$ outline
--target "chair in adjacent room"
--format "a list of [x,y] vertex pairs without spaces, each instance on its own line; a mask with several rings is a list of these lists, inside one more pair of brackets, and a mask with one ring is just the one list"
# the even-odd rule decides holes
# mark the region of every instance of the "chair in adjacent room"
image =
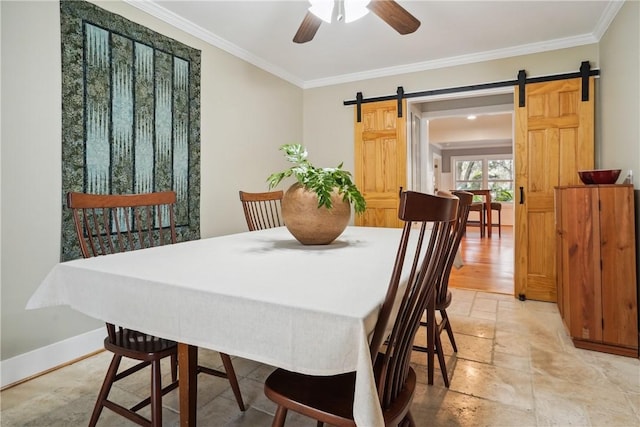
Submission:
[[249,231],[253,231],[282,226],[284,225],[281,213],[281,203],[283,196],[283,190],[278,191],[254,193],[239,191],[239,196],[242,204],[245,217]]
[[[449,278],[454,262],[457,253],[459,249],[461,240],[464,235],[470,208],[472,206],[473,194],[463,191],[453,191],[452,194],[459,198],[459,202],[457,216],[455,224],[451,231],[451,236],[447,248],[446,263],[441,275],[437,281],[436,294],[435,310],[440,313],[440,321],[434,315],[435,325],[435,331],[433,347],[433,351],[429,351],[428,347],[418,345],[414,345],[413,349],[419,351],[428,353],[427,362],[428,383],[433,385],[434,362],[433,353],[437,354],[441,372],[443,377],[444,385],[449,388],[449,378],[441,340],[440,336],[442,332],[446,330],[448,336],[454,352],[457,352],[457,347],[449,318],[446,311],[452,301],[452,294],[448,287]],[[421,326],[427,326],[427,322],[422,321]],[[427,340],[427,346],[431,345]]]
[[[497,214],[498,221],[497,223],[487,224],[488,227],[492,227],[495,225],[499,226],[498,227],[499,237],[501,237],[501,214],[502,204],[499,202],[492,202],[491,205],[491,209],[492,211],[496,211],[498,215]],[[493,219],[493,214],[492,217]]]
[[[89,424],[95,427],[104,406],[137,424],[145,426],[162,426],[162,396],[178,386],[177,369],[177,343],[172,341],[107,323],[107,336],[104,341],[105,349],[114,354],[97,399]],[[82,257],[88,258],[176,243],[176,235],[174,211],[176,200],[175,191],[141,194],[115,195],[101,195],[71,192],[67,194],[67,206],[71,210]],[[150,397],[129,408],[109,399],[109,394],[114,383],[150,365],[151,369]],[[214,371],[200,366],[197,370],[228,378],[241,411],[244,406],[230,356],[220,353],[226,372]],[[160,362],[168,356],[171,360],[171,382],[162,388]],[[135,365],[118,373],[123,357],[140,361]],[[138,411],[151,404],[151,419],[144,418]]]
[[[404,223],[402,234],[386,296],[378,317],[370,344],[370,350],[382,412],[386,426],[395,426],[401,423],[416,426],[410,411],[416,384],[416,373],[410,365],[410,354],[414,337],[420,325],[420,319],[428,304],[433,304],[436,284],[444,269],[448,242],[457,213],[458,199],[452,196],[439,196],[413,192],[402,192],[400,198],[399,217]],[[289,409],[317,420],[320,427],[325,423],[340,426],[355,426],[353,411],[355,380],[355,372],[331,376],[313,376],[277,369],[265,380],[265,395],[278,405],[272,426],[283,426]],[[392,316],[395,302],[401,301],[396,317]],[[413,234],[419,235],[414,240]]]
[[480,236],[483,237],[485,236],[485,209],[484,202],[473,202],[469,208],[469,212],[478,212],[479,219],[475,220],[467,221],[467,226],[474,226],[480,227]]

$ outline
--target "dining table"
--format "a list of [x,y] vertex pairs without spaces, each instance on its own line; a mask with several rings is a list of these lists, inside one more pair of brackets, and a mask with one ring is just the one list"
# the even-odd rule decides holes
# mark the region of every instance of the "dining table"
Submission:
[[54,266],[28,301],[27,309],[59,305],[65,305],[94,318],[178,342],[180,415],[181,426],[196,426],[197,348],[202,347],[297,372],[313,375],[331,375],[356,371],[353,415],[358,426],[374,427],[384,425],[370,355],[369,340],[386,293],[402,229],[349,226],[335,241],[328,245],[310,246],[301,244],[283,227],[211,237],[158,247],[60,263]]

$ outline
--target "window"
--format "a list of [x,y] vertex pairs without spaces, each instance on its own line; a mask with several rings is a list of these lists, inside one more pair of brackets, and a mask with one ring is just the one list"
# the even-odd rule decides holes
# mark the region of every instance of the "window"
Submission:
[[513,200],[513,159],[509,156],[467,156],[452,158],[453,168],[455,175],[455,188],[460,190],[471,189],[490,189],[492,194],[492,200],[503,202],[508,202]]

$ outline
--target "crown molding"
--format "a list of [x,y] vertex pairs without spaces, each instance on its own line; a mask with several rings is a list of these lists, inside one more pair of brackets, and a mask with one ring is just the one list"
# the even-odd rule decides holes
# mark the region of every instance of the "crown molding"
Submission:
[[599,41],[592,33],[578,36],[535,43],[507,48],[464,55],[394,67],[383,68],[364,72],[337,76],[321,79],[306,81],[303,88],[311,88],[346,83],[370,79],[450,67],[518,56],[538,53],[596,43]]
[[282,79],[302,88],[304,85],[304,81],[288,72],[256,56],[234,44],[193,23],[157,4],[149,0],[122,0],[126,3],[193,36],[249,63]]
[[599,20],[593,33],[595,37],[598,41],[600,40],[623,5],[626,0],[613,0],[608,3],[606,8]]

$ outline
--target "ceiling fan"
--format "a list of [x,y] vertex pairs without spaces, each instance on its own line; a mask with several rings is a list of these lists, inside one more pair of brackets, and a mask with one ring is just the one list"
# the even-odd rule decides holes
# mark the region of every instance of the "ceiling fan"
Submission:
[[[399,33],[403,35],[412,33],[418,29],[421,22],[394,0],[316,0],[310,0],[311,6],[306,14],[293,39],[294,43],[305,43],[312,40],[323,21],[330,23],[333,15],[337,21],[345,20],[349,22],[363,16],[369,11],[374,13]],[[338,5],[337,11],[334,13],[334,4]]]

